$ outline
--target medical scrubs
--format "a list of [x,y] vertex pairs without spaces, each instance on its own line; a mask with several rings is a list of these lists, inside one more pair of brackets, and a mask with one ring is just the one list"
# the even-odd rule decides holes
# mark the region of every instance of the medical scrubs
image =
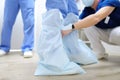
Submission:
[[68,15],[67,14],[71,12],[77,15],[78,15],[78,10],[75,0],[46,0],[46,6],[47,10],[55,9],[59,9],[61,12],[64,18]]
[[85,8],[80,16],[81,20],[82,19],[87,16],[96,12],[103,7],[107,6],[111,6],[115,7],[115,9],[108,17],[109,17],[109,21],[107,21],[107,24],[105,21],[107,17],[104,19],[97,24],[96,23],[96,27],[103,29],[110,29],[114,28],[118,26],[120,26],[120,21],[119,23],[120,19],[120,1],[118,0],[100,0],[100,1],[97,7],[96,11],[91,8],[92,7],[87,7]]
[[61,33],[61,29],[65,28],[67,24],[68,25],[77,22],[79,19],[77,15],[78,15],[78,11],[75,0],[47,0],[46,5],[47,11],[42,17],[42,25],[41,30],[37,47],[37,52],[39,56],[40,59],[36,70],[35,73],[35,75],[60,75],[77,74],[81,74],[85,73],[84,69],[83,69],[76,63],[83,64],[88,64],[97,63],[97,59],[93,53],[82,41],[78,41],[78,33],[76,30],[74,31],[70,34],[68,36],[62,37]]
[[[0,49],[5,50],[3,51],[9,52],[11,45],[10,47],[11,37],[12,31],[17,15],[20,9],[21,9],[22,16],[24,27],[24,38],[22,48],[23,53],[24,51],[28,51],[33,49],[34,41],[34,0],[5,0],[4,16],[4,19],[1,38],[1,42]],[[19,36],[15,38],[17,38],[20,36],[18,35]]]
[[[114,29],[118,27],[119,28],[120,28],[120,0],[99,0],[98,6],[97,6],[96,10],[95,10],[90,7],[85,7],[83,11],[80,16],[80,19],[82,19],[91,14],[93,14],[97,12],[97,11],[103,7],[108,6],[115,7],[115,8],[111,14],[109,15],[104,19],[97,24],[95,25],[84,29],[84,31],[91,44],[92,49],[93,49],[98,57],[103,56],[105,53],[106,55],[106,50],[101,42],[102,41],[103,41],[107,43],[118,44],[116,45],[120,44],[120,36],[119,29],[115,30],[114,32]],[[110,36],[113,35],[115,36]]]

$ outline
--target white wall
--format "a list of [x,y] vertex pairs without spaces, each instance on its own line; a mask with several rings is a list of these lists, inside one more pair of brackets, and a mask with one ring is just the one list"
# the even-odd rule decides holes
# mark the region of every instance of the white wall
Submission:
[[[16,20],[13,30],[12,34],[11,47],[12,50],[20,50],[22,44],[23,36],[24,36],[23,33],[23,25],[22,21],[21,12],[19,12],[19,13]],[[45,13],[45,7],[44,3],[45,5],[45,0],[36,0],[35,5],[35,47],[37,43],[37,42],[40,29],[41,25],[41,15],[44,11]],[[1,39],[1,32],[3,19],[4,5],[4,1],[6,0],[1,0],[0,5],[0,41]]]

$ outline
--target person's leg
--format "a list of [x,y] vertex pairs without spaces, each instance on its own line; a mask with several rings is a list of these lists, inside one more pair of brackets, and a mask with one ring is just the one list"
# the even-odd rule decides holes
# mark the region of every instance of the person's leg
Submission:
[[68,0],[68,13],[74,13],[75,15],[79,15],[79,13],[77,5],[75,0]]
[[[24,39],[22,47],[22,51],[24,54],[27,50],[29,56],[29,51],[30,51],[34,50],[33,49],[34,45],[34,0],[19,0],[21,10],[22,14],[22,16],[24,24]],[[30,53],[30,58],[32,56],[31,53],[31,52]]]
[[111,43],[118,45],[120,45],[120,26],[117,27],[113,29],[112,30],[110,34],[109,41]]
[[5,3],[4,14],[4,18],[3,22],[4,20],[3,25],[1,36],[1,41],[0,50],[2,50],[6,53],[9,52],[10,48],[11,37],[12,31],[13,26],[17,15],[19,10],[18,0],[6,0]]
[[74,62],[69,60],[67,53],[64,46],[62,38],[60,26],[62,29],[63,25],[62,20],[64,18],[61,18],[61,12],[57,9],[52,9],[43,14],[42,19],[42,26],[39,39],[37,47],[37,52],[40,59],[39,62],[38,66],[35,72],[35,75],[64,75],[69,74],[84,73],[84,70],[80,68],[81,67]]
[[55,9],[59,9],[61,12],[64,18],[65,18],[68,12],[68,0],[46,0],[46,6],[47,10]]
[[84,29],[85,33],[91,44],[91,46],[93,50],[96,54],[96,55],[98,58],[99,59],[104,57],[106,52],[105,53],[105,49],[101,42],[101,40],[107,42],[109,41],[109,35],[110,31],[109,30],[105,30],[97,28],[98,27],[93,26],[93,27],[86,28]]

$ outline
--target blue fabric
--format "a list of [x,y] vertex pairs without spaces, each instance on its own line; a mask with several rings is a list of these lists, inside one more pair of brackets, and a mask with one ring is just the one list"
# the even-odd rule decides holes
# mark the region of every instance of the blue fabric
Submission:
[[[106,6],[110,6],[115,7],[115,10],[109,15],[110,19],[108,23],[105,23],[105,20],[106,18],[101,21],[96,25],[98,28],[107,29],[114,28],[118,26],[120,26],[119,22],[120,20],[120,14],[119,16],[120,12],[120,1],[118,0],[100,0],[100,2],[99,3],[96,11],[92,10],[91,10],[90,9],[89,7],[89,11],[87,7],[83,10],[83,12],[80,17],[82,19],[87,16],[99,10],[101,8]],[[90,12],[92,11],[92,13]]]
[[[87,48],[85,48],[85,44],[82,43],[82,45],[78,42],[77,31],[75,31],[68,36],[65,36],[63,39],[61,33],[61,29],[65,28],[66,26],[75,22],[78,21],[78,16],[75,15],[78,15],[78,11],[76,7],[75,0],[47,0],[46,5],[48,11],[43,15],[42,20],[42,28],[40,32],[40,35],[37,47],[37,52],[39,56],[40,59],[36,70],[35,73],[35,75],[60,75],[77,74],[79,73],[82,74],[86,72],[76,63],[85,64],[87,64],[96,63],[97,61],[96,57],[93,55],[92,54],[91,50]],[[67,49],[69,49],[73,52],[71,52]],[[84,52],[86,53],[81,53],[81,51]],[[80,50],[80,47],[84,47],[82,48]],[[85,52],[84,50],[89,50]],[[73,41],[73,44],[70,43]],[[89,55],[91,57],[88,57]],[[71,39],[73,40],[68,40]],[[74,49],[76,50],[71,50]],[[87,58],[88,60],[85,59]],[[86,55],[87,57],[85,57]],[[70,42],[67,42],[68,41]],[[91,59],[92,58],[94,59]]]
[[75,74],[80,73],[82,74],[86,72],[80,67],[80,66],[75,63],[70,61],[66,53],[66,50],[65,49],[62,41],[61,28],[63,26],[62,17],[59,10],[55,9],[54,9],[47,11],[44,15],[42,19],[43,19],[42,22],[42,27],[40,35],[40,39],[39,39],[37,48],[37,52],[40,58],[40,60],[37,68],[35,72],[35,75],[60,75]]
[[75,0],[46,0],[46,6],[47,10],[55,9],[59,9],[61,12],[64,18],[66,17],[69,12],[73,12],[74,14],[78,15],[78,8],[77,8]]
[[22,47],[22,50],[23,52],[28,50],[32,50],[34,43],[34,0],[5,0],[5,4],[4,15],[4,19],[2,31],[1,36],[1,42],[0,49],[5,50],[3,51],[9,52],[10,48],[11,36],[14,23],[15,23],[16,17],[19,11],[19,9],[21,9],[22,15],[24,26],[24,39]]
[[90,14],[94,14],[95,12],[95,10],[93,8],[89,7],[85,7],[79,17],[79,19],[82,19],[90,15]]
[[[68,35],[63,38],[63,42],[65,46],[66,50],[70,60],[76,63],[82,64],[86,65],[87,64],[97,63],[97,59],[92,50],[89,48],[87,46],[84,42],[80,40],[78,35],[78,31],[74,30],[76,31],[74,31]],[[66,25],[74,23],[78,21],[78,16],[74,15],[73,13],[69,13],[65,19],[64,20],[64,26],[66,26]]]

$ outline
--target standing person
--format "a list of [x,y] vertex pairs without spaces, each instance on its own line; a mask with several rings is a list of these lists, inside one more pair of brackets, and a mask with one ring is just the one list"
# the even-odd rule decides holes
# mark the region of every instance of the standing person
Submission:
[[71,26],[69,26],[73,28],[68,30],[63,30],[62,33],[63,35],[67,35],[68,34],[73,30],[84,28],[86,36],[87,36],[91,43],[91,46],[94,51],[95,51],[96,55],[99,58],[97,59],[102,59],[107,57],[108,55],[107,53],[106,55],[105,49],[101,43],[101,40],[106,41],[104,42],[113,43],[119,45],[120,45],[120,22],[119,24],[120,18],[120,1],[118,0],[82,0],[84,5],[85,5],[85,7],[83,11],[80,16],[81,20],[75,23]]
[[92,50],[87,47],[81,40],[77,40],[79,39],[77,30],[73,31],[70,35],[63,37],[62,38],[61,29],[67,29],[67,27],[68,25],[78,21],[79,20],[78,11],[75,0],[46,0],[46,5],[47,11],[43,14],[42,19],[42,25],[40,33],[40,36],[37,45],[37,53],[40,59],[36,70],[35,73],[35,75],[60,75],[77,74],[81,74],[85,73],[84,68],[83,70],[79,64],[85,65],[90,64],[97,63],[97,59]]
[[3,25],[1,36],[0,54],[0,56],[2,56],[8,53],[10,50],[11,35],[14,23],[15,23],[16,17],[20,9],[21,9],[22,17],[24,25],[24,38],[22,48],[23,56],[26,57],[31,57],[33,56],[32,52],[34,44],[34,0],[5,0],[4,16],[4,20]]

